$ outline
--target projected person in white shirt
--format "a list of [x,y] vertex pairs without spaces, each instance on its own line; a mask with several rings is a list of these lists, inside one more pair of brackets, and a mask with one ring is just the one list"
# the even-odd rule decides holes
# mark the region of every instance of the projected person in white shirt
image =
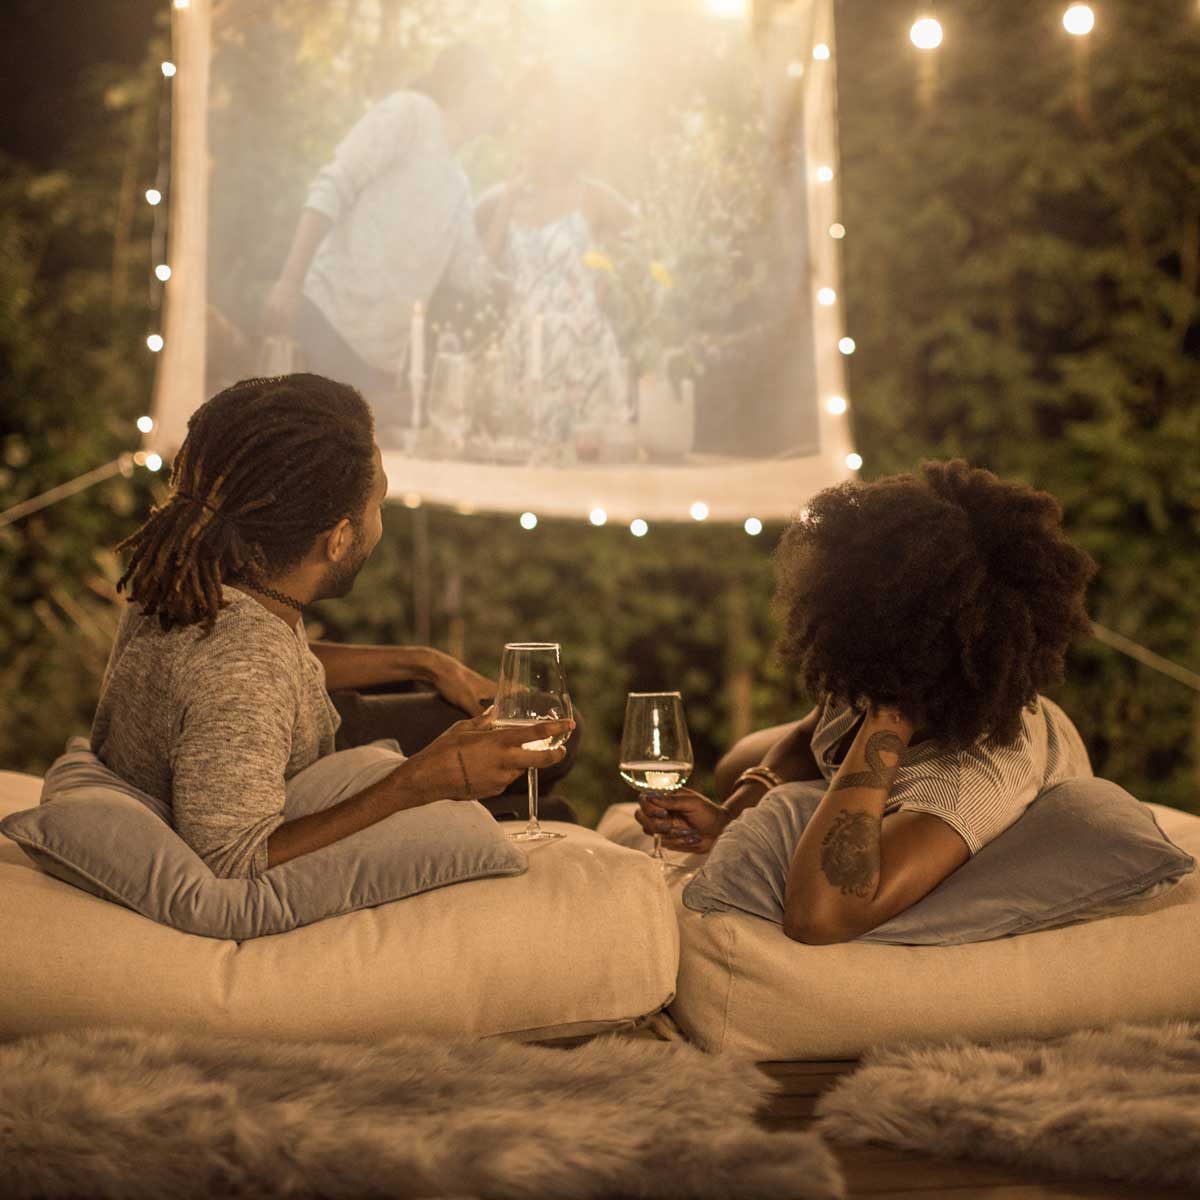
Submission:
[[381,100],[350,129],[311,186],[280,276],[267,300],[266,329],[295,336],[310,370],[354,385],[371,402],[381,432],[408,419],[398,387],[408,356],[414,303],[426,305],[443,283],[468,294],[484,294],[495,275],[477,237],[470,183],[454,152],[461,144],[490,130],[500,120],[500,79],[483,50],[464,42],[443,50],[426,78]]

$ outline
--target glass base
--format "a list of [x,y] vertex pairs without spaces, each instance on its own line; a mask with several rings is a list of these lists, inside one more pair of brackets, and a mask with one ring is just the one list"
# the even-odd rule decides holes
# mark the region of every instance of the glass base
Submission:
[[660,859],[656,859],[651,855],[652,860],[658,862],[661,872],[665,875],[681,874],[694,872],[697,868],[674,862],[665,858]]
[[542,830],[532,831],[526,830],[507,834],[508,838],[515,841],[530,842],[546,841],[566,837],[564,833]]

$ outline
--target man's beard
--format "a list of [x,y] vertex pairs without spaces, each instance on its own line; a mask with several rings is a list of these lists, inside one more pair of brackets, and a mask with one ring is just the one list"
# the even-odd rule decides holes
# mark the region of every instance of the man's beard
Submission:
[[348,594],[352,589],[357,576],[369,556],[365,548],[362,530],[356,528],[350,552],[344,562],[331,564],[318,591],[317,599],[339,598]]

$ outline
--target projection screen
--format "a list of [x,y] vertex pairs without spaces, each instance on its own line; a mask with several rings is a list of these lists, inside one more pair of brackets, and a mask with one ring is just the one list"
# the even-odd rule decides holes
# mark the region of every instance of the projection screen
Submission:
[[832,0],[427,0],[176,0],[170,241],[171,268],[151,434],[144,445],[169,459],[183,439],[188,417],[204,399],[242,377],[310,370],[355,384],[372,405],[392,495],[469,509],[580,517],[602,508],[610,519],[685,520],[697,501],[717,520],[788,518],[816,491],[853,475],[845,461],[853,448],[844,398]]

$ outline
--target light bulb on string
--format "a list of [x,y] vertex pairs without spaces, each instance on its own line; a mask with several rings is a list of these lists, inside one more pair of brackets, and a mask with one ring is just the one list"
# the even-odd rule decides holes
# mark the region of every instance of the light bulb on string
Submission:
[[689,507],[689,513],[694,520],[699,522],[705,520],[709,515],[709,507],[704,501],[696,501]]
[[834,415],[840,415],[846,412],[847,408],[847,402],[844,396],[835,395],[828,398],[825,406],[828,412]]
[[762,532],[763,526],[761,520],[756,517],[750,517],[745,520],[743,527],[746,533],[751,536],[757,536]]
[[846,231],[844,226],[840,223],[835,222],[831,224],[828,231],[830,236],[837,240],[844,239]]
[[164,77],[170,78],[175,76],[177,69],[175,64],[170,61],[163,61],[161,64],[161,70]]
[[707,0],[707,6],[710,13],[715,16],[727,19],[741,19],[747,15],[748,5],[748,0]]
[[854,353],[856,349],[856,344],[853,338],[846,336],[838,340],[838,349],[844,355],[850,355]]
[[1074,36],[1083,36],[1089,34],[1094,29],[1095,21],[1095,13],[1088,4],[1071,4],[1065,12],[1062,19],[1063,26],[1068,33]]
[[171,268],[166,264],[160,264],[155,267],[154,273],[157,279],[162,282],[166,282],[171,278],[172,272]]
[[157,206],[162,200],[162,194],[157,188],[148,188],[145,193],[145,200],[152,206]]
[[175,9],[187,9],[190,5],[190,0],[173,0]]
[[607,522],[607,512],[601,507],[594,507],[589,514],[589,521],[592,525],[597,527],[602,526]]
[[636,518],[630,524],[630,532],[636,537],[640,538],[645,536],[648,531],[648,524],[644,519]]
[[817,297],[818,303],[827,307],[834,305],[836,302],[836,293],[833,288],[824,287],[818,290]]
[[150,471],[155,472],[159,471],[163,465],[163,461],[160,455],[154,452],[151,452],[146,455],[145,461],[145,465]]
[[819,165],[816,171],[816,177],[818,182],[825,183],[832,181],[834,175],[833,168],[828,165]]
[[163,337],[160,334],[154,333],[147,336],[146,341],[146,345],[151,351],[156,353],[162,350],[164,343]]
[[915,47],[922,50],[934,50],[943,42],[943,32],[940,22],[932,17],[925,17],[915,21],[910,30],[910,39]]
[[533,530],[538,525],[538,517],[533,513],[528,511],[521,514],[519,521],[522,528],[526,530]]
[[863,463],[862,457],[854,451],[845,456],[845,464],[850,470],[857,471],[862,467]]
[[404,494],[402,501],[405,507],[414,510],[420,508],[422,504],[422,498],[420,494],[415,492],[409,492]]
[[813,48],[812,55],[815,60],[822,61],[827,61],[831,56],[831,52],[829,46],[824,43],[818,43]]
[[138,418],[136,424],[138,430],[143,433],[148,433],[152,431],[154,427],[154,420],[148,415],[143,415]]

